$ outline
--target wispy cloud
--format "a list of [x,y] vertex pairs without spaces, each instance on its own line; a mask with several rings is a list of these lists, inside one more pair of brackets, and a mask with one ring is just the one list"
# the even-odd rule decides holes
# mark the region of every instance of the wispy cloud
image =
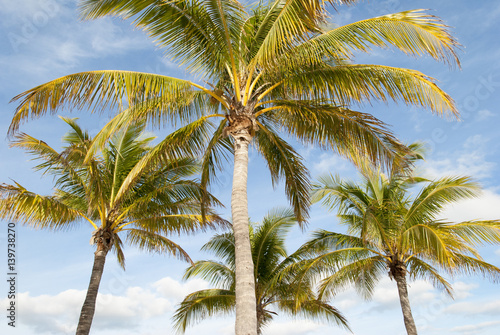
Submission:
[[440,177],[448,175],[465,175],[472,176],[477,179],[481,179],[490,177],[497,164],[488,160],[488,140],[481,135],[473,135],[468,138],[461,149],[454,152],[448,152],[444,154],[445,158],[437,158],[425,160],[424,173],[432,177]]

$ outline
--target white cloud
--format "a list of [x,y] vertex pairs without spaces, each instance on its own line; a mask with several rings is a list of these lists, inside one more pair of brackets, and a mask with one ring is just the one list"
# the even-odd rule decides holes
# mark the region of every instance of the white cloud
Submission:
[[496,164],[492,162],[487,161],[487,147],[488,141],[480,135],[475,135],[468,138],[464,144],[462,149],[454,153],[447,152],[445,158],[441,159],[427,159],[423,168],[425,173],[433,178],[435,178],[450,175],[464,175],[471,176],[477,179],[487,178],[491,176]]
[[479,287],[479,284],[459,282],[461,281],[452,284],[454,296],[456,300],[460,300],[471,296],[472,295],[471,291]]
[[484,316],[498,316],[500,313],[500,301],[491,301],[487,302],[481,301],[477,301],[473,302],[462,302],[453,304],[444,310],[447,313],[451,313],[455,314],[472,316],[472,317],[481,315]]
[[208,284],[205,280],[199,279],[193,279],[188,281],[184,283],[181,283],[169,277],[165,277],[154,283],[152,285],[156,290],[157,292],[161,294],[165,297],[173,300],[180,301],[188,294],[196,291],[208,288]]
[[479,110],[476,116],[476,121],[482,121],[490,118],[495,116],[496,114],[486,109],[482,109],[484,110]]
[[313,175],[321,175],[329,173],[335,174],[349,169],[351,164],[346,160],[342,158],[338,155],[330,152],[331,153],[323,153],[314,161],[312,165]]
[[483,330],[491,329],[496,326],[500,325],[500,321],[490,321],[472,325],[468,325],[455,327],[450,330],[450,331],[455,332],[462,333],[460,334],[466,335],[481,334],[485,331]]
[[274,322],[265,328],[265,333],[269,335],[304,335],[323,334],[327,333],[326,331],[327,326],[321,324],[306,320],[299,320],[301,321],[281,322]]
[[[98,294],[95,315],[92,327],[97,331],[117,329],[130,329],[138,327],[141,322],[160,316],[170,317],[164,315],[174,312],[176,304],[183,299],[188,293],[208,287],[207,282],[197,279],[182,283],[167,277],[152,284],[152,288],[128,287],[123,294]],[[82,305],[86,294],[85,290],[67,290],[55,295],[47,295],[31,296],[29,292],[18,294],[18,305],[22,307],[21,318],[20,322],[39,333],[50,333],[69,334],[74,333]],[[6,298],[1,302],[6,304]]]
[[492,220],[493,219],[500,219],[500,195],[489,190],[484,190],[480,196],[476,198],[459,201],[448,207],[443,211],[440,217],[455,222],[478,219]]

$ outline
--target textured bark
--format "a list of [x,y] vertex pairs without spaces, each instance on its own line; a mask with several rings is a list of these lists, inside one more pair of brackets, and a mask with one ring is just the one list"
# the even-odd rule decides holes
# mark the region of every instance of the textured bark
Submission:
[[417,331],[415,323],[412,315],[408,293],[407,288],[406,275],[398,272],[393,275],[393,277],[397,284],[400,301],[404,319],[404,321],[407,332],[408,335],[417,335]]
[[101,279],[103,272],[107,252],[103,250],[98,250],[95,252],[94,261],[90,281],[88,288],[86,297],[82,308],[76,333],[78,335],[87,335],[89,334],[95,310],[96,300]]
[[97,244],[97,249],[94,255],[94,262],[91,275],[86,297],[82,308],[76,332],[76,335],[87,335],[89,334],[95,311],[96,300],[104,268],[106,256],[113,244],[114,240],[114,234],[107,229],[98,229],[93,235],[93,243]]
[[247,131],[244,130],[232,135],[234,140],[234,167],[231,206],[233,226],[235,242],[235,269],[236,281],[235,285],[236,301],[236,312],[235,335],[257,335],[257,329],[256,300],[254,270],[249,233],[249,225],[247,191],[248,157],[248,147],[251,137]]

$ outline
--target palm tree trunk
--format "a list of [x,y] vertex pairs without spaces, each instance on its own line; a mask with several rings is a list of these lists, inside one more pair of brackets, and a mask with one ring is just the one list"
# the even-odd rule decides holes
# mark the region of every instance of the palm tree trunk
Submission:
[[406,277],[404,274],[397,274],[393,276],[397,284],[400,301],[404,319],[404,321],[407,332],[408,335],[417,335],[417,331],[415,323],[412,314],[408,295]]
[[76,335],[88,335],[90,331],[91,326],[95,310],[96,300],[100,283],[104,268],[107,251],[103,250],[98,249],[95,253],[94,260],[90,281],[88,288],[87,293],[81,312],[76,332]]
[[251,139],[250,135],[246,134],[244,135],[238,134],[234,137],[234,167],[231,204],[233,228],[235,241],[235,269],[236,281],[235,285],[236,301],[236,312],[235,335],[257,335],[257,323],[254,268],[250,243],[247,192],[248,158],[248,145]]

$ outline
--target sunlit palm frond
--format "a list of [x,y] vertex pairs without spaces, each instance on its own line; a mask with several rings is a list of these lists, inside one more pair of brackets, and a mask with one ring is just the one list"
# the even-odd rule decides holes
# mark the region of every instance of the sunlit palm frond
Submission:
[[335,324],[347,330],[351,331],[345,316],[336,308],[322,300],[308,300],[303,302],[296,308],[296,302],[292,300],[287,300],[285,301],[279,301],[280,308],[284,311],[289,311],[289,316],[296,318],[302,318],[320,321],[325,321],[328,323]]
[[408,267],[408,272],[409,278],[413,280],[418,279],[422,279],[430,282],[433,286],[437,288],[445,291],[448,295],[453,296],[453,290],[451,285],[443,277],[439,275],[438,270],[423,260],[416,257],[412,257],[407,261]]
[[256,143],[259,151],[265,158],[270,171],[273,184],[276,184],[279,180],[284,179],[285,183],[285,191],[288,198],[294,209],[297,220],[301,222],[305,221],[308,217],[309,197],[309,185],[308,170],[302,162],[302,158],[292,147],[269,128],[262,126],[260,130],[256,134]]
[[405,216],[406,223],[408,227],[412,225],[431,220],[443,210],[444,206],[458,201],[475,197],[479,194],[479,185],[469,177],[452,177],[444,177],[432,182],[421,190],[412,203]]
[[187,269],[184,275],[183,279],[189,279],[195,277],[199,277],[203,279],[208,281],[210,284],[220,288],[229,290],[234,289],[235,282],[234,284],[235,277],[234,270],[230,268],[226,265],[218,262],[212,261],[197,261],[191,266]]
[[496,244],[500,243],[500,220],[472,220],[469,221],[451,224],[445,224],[440,226],[440,229],[444,230],[448,234],[455,236],[465,241],[472,246],[482,246],[488,244]]
[[127,242],[138,247],[139,248],[146,251],[161,253],[168,253],[176,257],[180,260],[192,263],[192,261],[188,254],[183,250],[180,246],[169,239],[159,234],[142,229],[132,228],[122,229],[127,232]]
[[29,191],[16,182],[16,186],[4,184],[0,184],[0,218],[6,220],[18,222],[39,228],[60,229],[69,229],[75,221],[81,221],[83,218],[80,212],[66,205],[53,196],[43,196]]
[[373,100],[403,102],[407,104],[427,108],[439,115],[444,115],[457,118],[458,113],[452,98],[438,87],[432,78],[414,70],[377,65],[368,65],[358,64],[335,66],[326,65],[318,65],[302,69],[293,75],[288,75],[283,80],[282,85],[269,94],[269,99],[280,98],[284,96],[299,96],[305,99],[329,99],[339,106],[349,106],[356,103],[369,102]]
[[407,149],[397,140],[385,124],[370,114],[354,111],[349,109],[315,101],[296,101],[292,100],[284,101],[277,100],[274,105],[281,107],[271,112],[270,117],[274,118],[287,132],[297,137],[302,143],[315,145],[334,151],[358,165],[367,157],[373,162],[381,162],[386,165],[393,161],[395,156],[399,152],[405,153]]
[[204,320],[208,317],[216,315],[226,315],[231,313],[234,311],[235,301],[234,291],[223,290],[219,289],[210,289],[194,292],[187,296],[181,303],[173,317],[175,327],[178,333],[184,333],[187,327],[200,321]]
[[194,88],[190,82],[185,80],[159,75],[127,71],[94,71],[78,73],[59,78],[31,89],[16,96],[11,100],[19,103],[9,129],[9,134],[15,133],[21,123],[29,118],[38,118],[49,112],[53,114],[64,108],[88,109],[92,112],[102,112],[109,109],[114,110],[123,103],[129,107],[135,104],[144,103],[151,101],[156,102],[155,98],[161,97],[165,104],[171,101],[181,101],[188,94],[194,95]]
[[435,59],[444,61],[453,64],[460,64],[455,50],[459,45],[455,38],[450,34],[449,29],[440,19],[421,10],[411,10],[372,18],[352,23],[333,29],[313,38],[290,51],[294,53],[304,53],[319,60],[326,56],[351,58],[355,51],[370,51],[372,46],[383,47],[393,46],[407,54],[418,56],[429,55]]

